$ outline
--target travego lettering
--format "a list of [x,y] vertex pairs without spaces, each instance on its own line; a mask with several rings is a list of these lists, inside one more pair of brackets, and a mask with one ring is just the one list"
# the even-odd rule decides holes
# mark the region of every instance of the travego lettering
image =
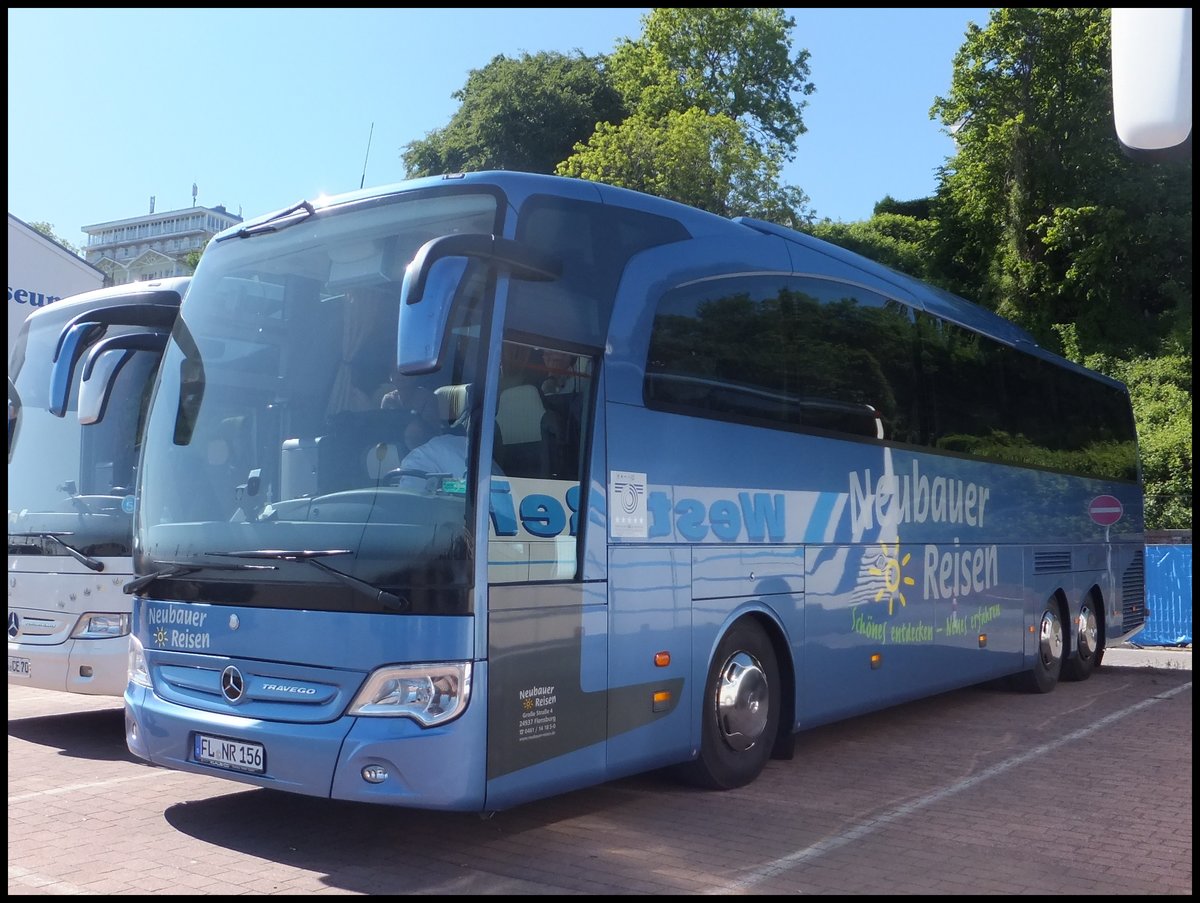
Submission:
[[873,529],[876,524],[897,526],[907,523],[940,523],[982,527],[990,488],[962,480],[940,476],[931,477],[920,472],[919,461],[913,460],[910,474],[884,474],[873,484],[869,468],[861,474],[851,473],[849,482],[852,526],[856,536]]

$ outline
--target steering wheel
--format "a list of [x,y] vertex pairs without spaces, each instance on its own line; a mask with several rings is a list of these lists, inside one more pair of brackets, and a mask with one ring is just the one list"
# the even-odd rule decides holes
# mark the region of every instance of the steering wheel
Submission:
[[428,483],[432,474],[428,472],[412,469],[400,468],[396,468],[389,471],[384,477],[384,485],[391,486],[399,486],[401,482],[405,478],[413,478],[421,480],[424,487],[428,490]]

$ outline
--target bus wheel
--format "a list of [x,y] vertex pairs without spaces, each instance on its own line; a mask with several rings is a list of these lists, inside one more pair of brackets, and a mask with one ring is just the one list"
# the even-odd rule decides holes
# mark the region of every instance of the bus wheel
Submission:
[[779,674],[773,648],[763,629],[752,621],[744,620],[735,624],[724,637],[717,649],[707,680],[703,699],[701,750],[698,758],[682,767],[681,776],[690,783],[718,790],[730,789],[748,784],[760,774],[770,756],[778,728],[780,715]]
[[1075,655],[1064,662],[1062,675],[1065,680],[1079,681],[1087,679],[1099,663],[1102,653],[1099,622],[1093,597],[1090,593],[1082,603],[1078,617],[1078,628]]
[[1045,602],[1038,629],[1038,644],[1033,667],[1019,676],[1018,684],[1021,688],[1033,693],[1047,693],[1053,690],[1059,679],[1063,669],[1063,652],[1064,648],[1063,627],[1059,607],[1055,598],[1052,597]]

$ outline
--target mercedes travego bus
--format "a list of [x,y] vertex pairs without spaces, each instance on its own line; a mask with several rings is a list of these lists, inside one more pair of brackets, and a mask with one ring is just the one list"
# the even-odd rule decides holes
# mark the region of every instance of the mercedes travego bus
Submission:
[[488,811],[667,765],[698,785],[730,789],[753,780],[771,757],[790,757],[798,730],[999,677],[1041,693],[1094,673],[1108,647],[1144,624],[1142,495],[1134,420],[1126,388],[1037,346],[1025,331],[978,307],[835,246],[768,222],[723,217],[594,182],[509,171],[430,178],[297,205],[220,233],[205,251],[167,345],[147,420],[135,509],[133,633],[125,711],[128,749],[156,765],[312,796],[442,810]]
[[121,696],[126,684],[131,599],[120,590],[132,577],[132,514],[141,428],[154,375],[189,278],[181,277],[95,290],[69,297],[30,313],[17,337],[9,367],[8,546],[8,681],[18,685],[86,694]]

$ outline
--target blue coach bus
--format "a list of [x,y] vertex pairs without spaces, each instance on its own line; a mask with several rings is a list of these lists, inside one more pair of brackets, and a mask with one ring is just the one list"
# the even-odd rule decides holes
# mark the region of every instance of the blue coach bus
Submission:
[[125,722],[130,751],[161,766],[319,797],[445,810],[488,811],[668,765],[692,783],[723,790],[753,781],[771,757],[791,757],[796,731],[932,694],[1003,677],[1039,693],[1092,674],[1108,645],[1144,624],[1142,497],[1134,422],[1125,387],[1039,348],[1022,329],[969,303],[830,244],[766,222],[726,218],[592,181],[495,171],[425,179],[297,205],[225,231],[205,251],[166,350],[148,417],[136,513],[134,608]]

